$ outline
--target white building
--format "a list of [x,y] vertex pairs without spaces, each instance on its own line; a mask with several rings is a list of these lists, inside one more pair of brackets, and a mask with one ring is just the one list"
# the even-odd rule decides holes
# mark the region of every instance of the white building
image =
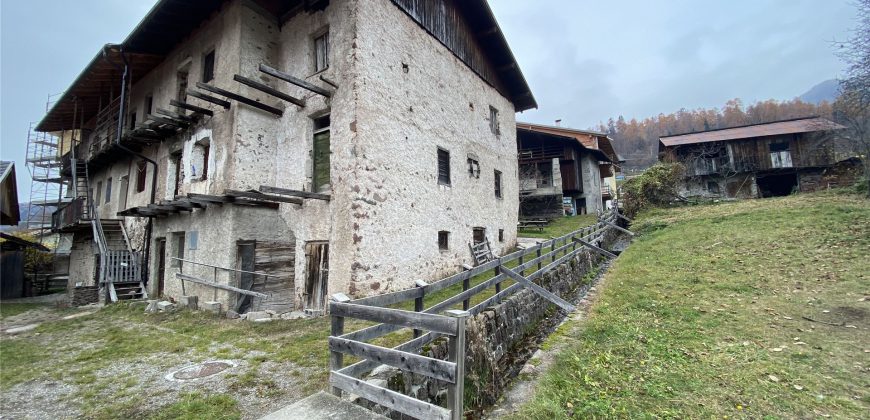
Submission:
[[[487,238],[497,253],[515,245],[518,202],[515,113],[537,106],[486,1],[326,0],[255,0],[199,1],[161,0],[122,43],[104,47],[37,127],[76,147],[64,146],[64,178],[75,201],[55,214],[55,229],[72,236],[70,284],[106,286],[107,295],[140,297],[139,280],[149,295],[217,297],[227,308],[247,309],[249,301],[227,291],[189,281],[182,287],[178,272],[209,282],[267,293],[266,304],[278,310],[322,309],[327,295],[338,291],[361,297],[411,287],[417,279],[433,280],[453,273],[472,260],[468,247],[474,236]],[[270,278],[226,270],[235,269],[271,274]]]

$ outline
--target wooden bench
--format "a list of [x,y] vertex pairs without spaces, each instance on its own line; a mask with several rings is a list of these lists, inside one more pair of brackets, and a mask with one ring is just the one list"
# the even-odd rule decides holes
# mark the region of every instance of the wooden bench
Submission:
[[549,225],[549,221],[545,220],[520,220],[518,224],[518,230],[523,230],[538,229],[541,233],[545,227]]

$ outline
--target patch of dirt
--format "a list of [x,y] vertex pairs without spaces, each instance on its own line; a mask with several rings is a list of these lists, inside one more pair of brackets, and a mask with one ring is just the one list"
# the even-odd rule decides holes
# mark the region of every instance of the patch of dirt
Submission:
[[849,324],[853,324],[864,323],[868,316],[868,312],[866,309],[848,306],[842,306],[832,309],[830,313],[826,314],[828,319]]

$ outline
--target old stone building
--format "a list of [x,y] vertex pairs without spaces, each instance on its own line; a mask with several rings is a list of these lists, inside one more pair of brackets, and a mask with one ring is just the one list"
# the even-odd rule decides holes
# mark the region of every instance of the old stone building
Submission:
[[548,219],[566,214],[592,214],[605,209],[608,201],[614,199],[616,193],[608,179],[615,176],[618,158],[606,134],[563,127],[524,123],[517,123],[517,138],[520,180],[520,213],[523,218],[543,218]]
[[[360,297],[410,287],[417,280],[433,280],[455,272],[472,261],[468,246],[475,235],[487,238],[497,253],[515,245],[518,206],[515,113],[537,106],[486,1],[324,0],[223,0],[199,1],[161,0],[121,44],[106,44],[37,127],[62,142],[63,176],[72,202],[54,214],[54,229],[72,237],[70,286],[102,285],[108,298],[196,295],[242,311],[251,307],[251,299],[228,290],[226,286],[266,293],[265,306],[278,310],[323,310],[326,295],[341,292]],[[178,273],[191,277],[183,286]]]
[[828,172],[837,165],[838,159],[835,152],[833,132],[844,127],[823,118],[811,117],[662,137],[659,143],[660,160],[681,162],[686,169],[681,189],[682,195],[712,198],[746,198],[780,196],[798,192],[809,192],[837,185],[837,181],[827,179]]

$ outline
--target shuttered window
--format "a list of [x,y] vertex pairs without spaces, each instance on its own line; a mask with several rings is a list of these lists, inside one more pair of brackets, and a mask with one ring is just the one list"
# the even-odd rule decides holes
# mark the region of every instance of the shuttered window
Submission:
[[315,68],[315,72],[319,72],[328,68],[329,64],[328,54],[329,48],[329,33],[326,32],[321,35],[317,36],[314,40]]
[[496,170],[494,172],[494,183],[495,197],[498,198],[502,198],[502,174],[500,171]]
[[214,79],[215,59],[215,52],[216,51],[212,50],[203,57],[202,78],[202,82],[206,83]]
[[142,192],[145,190],[147,170],[145,161],[139,161],[137,164],[136,192]]
[[438,148],[438,183],[444,185],[450,185],[450,155],[448,151]]

